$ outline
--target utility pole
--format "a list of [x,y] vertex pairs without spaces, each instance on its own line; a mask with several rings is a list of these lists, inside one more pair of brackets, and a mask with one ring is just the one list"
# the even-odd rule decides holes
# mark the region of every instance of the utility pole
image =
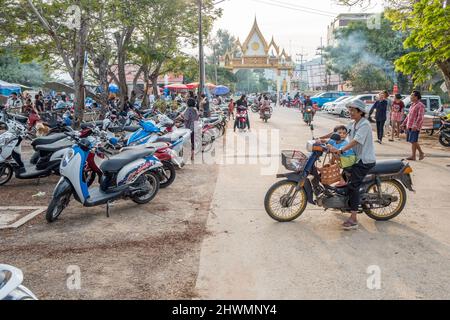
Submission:
[[198,8],[199,30],[199,63],[200,81],[198,91],[198,96],[199,102],[201,99],[201,94],[204,93],[205,83],[205,77],[206,79],[205,72],[204,50],[203,43],[203,35],[202,14],[202,0],[198,0]]

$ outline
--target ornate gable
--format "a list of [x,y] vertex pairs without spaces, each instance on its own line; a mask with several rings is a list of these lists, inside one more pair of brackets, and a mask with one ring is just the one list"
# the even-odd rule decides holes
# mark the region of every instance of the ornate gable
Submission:
[[252,29],[250,33],[245,41],[242,46],[243,51],[246,56],[263,56],[268,54],[269,46],[266,41],[259,28],[256,17],[255,18],[254,23]]

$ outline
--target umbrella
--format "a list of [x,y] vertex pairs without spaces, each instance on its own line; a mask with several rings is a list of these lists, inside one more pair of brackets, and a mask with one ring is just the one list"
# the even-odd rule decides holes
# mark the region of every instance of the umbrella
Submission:
[[187,86],[189,90],[195,89],[199,87],[199,83],[197,82],[193,83],[192,83],[185,85]]
[[230,91],[230,89],[228,87],[224,86],[218,86],[214,89],[213,94],[216,95],[220,96],[223,95],[227,95]]
[[110,94],[111,93],[119,93],[120,90],[118,86],[114,84],[110,84],[109,87]]
[[188,86],[187,86],[183,84],[171,84],[173,85],[168,85],[164,87],[170,90],[187,90],[189,89]]
[[206,83],[205,86],[210,89],[212,88],[212,89],[216,88],[216,85],[211,83]]

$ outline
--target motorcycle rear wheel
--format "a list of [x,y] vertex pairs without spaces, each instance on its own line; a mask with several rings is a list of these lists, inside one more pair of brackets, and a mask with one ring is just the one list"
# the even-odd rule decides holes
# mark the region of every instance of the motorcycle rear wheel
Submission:
[[264,203],[266,211],[271,218],[279,222],[288,222],[293,221],[302,215],[306,208],[307,204],[307,197],[304,189],[302,189],[296,193],[294,199],[291,198],[292,203],[289,203],[289,197],[293,197],[297,183],[292,181],[284,180],[276,183],[269,189],[265,197]]
[[[403,210],[406,204],[407,198],[406,190],[402,184],[396,180],[391,180],[387,181],[381,181],[381,190],[382,194],[388,194],[397,197],[398,201],[392,203],[388,206],[381,208],[374,209],[372,208],[363,208],[364,212],[371,218],[377,221],[387,221],[392,219],[398,216]],[[368,193],[373,193],[378,194],[377,184],[375,183],[368,187]]]
[[13,169],[11,165],[9,164],[4,164],[0,165],[0,186],[1,186],[7,183],[11,180],[13,173]]
[[160,182],[158,176],[153,172],[147,172],[144,177],[147,179],[147,183],[151,184],[151,188],[149,192],[143,195],[139,196],[135,196],[131,198],[132,201],[140,205],[148,203],[154,199],[159,191],[160,187]]

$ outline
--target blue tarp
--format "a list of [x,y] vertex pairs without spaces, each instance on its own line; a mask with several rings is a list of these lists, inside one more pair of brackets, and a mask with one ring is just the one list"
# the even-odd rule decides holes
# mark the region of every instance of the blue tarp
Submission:
[[8,96],[12,94],[13,92],[20,93],[21,91],[21,87],[15,84],[13,84],[0,80],[0,95]]

